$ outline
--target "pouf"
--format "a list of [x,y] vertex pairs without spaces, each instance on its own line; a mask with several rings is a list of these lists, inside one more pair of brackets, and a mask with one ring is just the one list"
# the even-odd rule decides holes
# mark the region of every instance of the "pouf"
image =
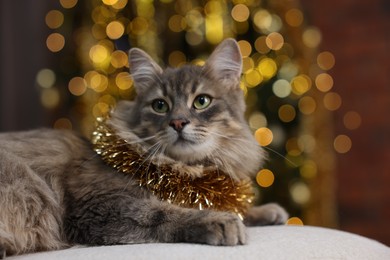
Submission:
[[390,259],[390,248],[387,246],[376,241],[351,233],[325,228],[309,226],[266,226],[264,227],[252,227],[247,230],[249,236],[247,245],[230,247],[223,247],[184,243],[174,244],[141,244],[106,246],[96,247],[75,247],[64,250],[46,252],[10,257],[6,259],[18,260],[51,259],[60,260],[64,259],[81,260],[88,260],[107,259],[111,260],[124,259],[197,259],[205,260],[210,259],[264,259],[268,260],[277,259],[355,259],[367,259],[383,260]]

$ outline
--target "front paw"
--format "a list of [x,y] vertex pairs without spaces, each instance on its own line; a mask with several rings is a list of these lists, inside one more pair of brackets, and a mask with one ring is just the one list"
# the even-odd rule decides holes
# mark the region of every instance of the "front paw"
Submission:
[[245,225],[250,226],[276,225],[285,224],[288,218],[288,213],[282,207],[277,204],[273,203],[269,203],[262,206],[255,207],[251,208],[245,217],[244,221]]
[[187,227],[184,227],[181,233],[182,239],[186,242],[207,244],[211,245],[232,246],[237,245],[241,245],[246,243],[246,238],[245,227],[241,220],[236,215],[229,213],[222,212],[204,211],[201,217],[194,220],[193,223],[188,223]]

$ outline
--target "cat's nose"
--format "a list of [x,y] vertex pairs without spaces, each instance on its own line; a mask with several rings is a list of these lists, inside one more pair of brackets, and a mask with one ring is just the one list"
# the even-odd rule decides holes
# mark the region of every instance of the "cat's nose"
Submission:
[[186,119],[172,119],[169,124],[172,128],[178,132],[181,132],[185,125],[186,125],[191,122]]

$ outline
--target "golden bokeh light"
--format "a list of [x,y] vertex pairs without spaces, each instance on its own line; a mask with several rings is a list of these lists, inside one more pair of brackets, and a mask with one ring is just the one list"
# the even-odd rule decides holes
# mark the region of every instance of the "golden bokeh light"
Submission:
[[107,5],[113,5],[117,3],[119,1],[117,0],[102,0],[103,3]]
[[72,95],[79,96],[83,95],[85,92],[87,88],[87,84],[84,78],[80,77],[75,77],[71,79],[68,84],[68,89]]
[[308,27],[303,33],[302,38],[303,42],[306,46],[310,48],[314,48],[318,47],[322,40],[322,35],[318,28],[314,27]]
[[129,66],[128,61],[128,57],[126,53],[120,50],[115,50],[111,55],[111,64],[114,68],[118,68],[127,67]]
[[293,27],[298,27],[301,25],[302,25],[304,19],[303,14],[299,9],[293,8],[286,12],[285,17],[287,24],[288,24]]
[[48,88],[52,87],[55,83],[56,79],[56,76],[53,70],[45,68],[46,69],[42,69],[37,73],[36,80],[36,81],[39,86],[43,88]]
[[248,122],[250,126],[252,129],[256,129],[264,127],[268,126],[267,125],[267,120],[264,114],[260,112],[255,112],[251,114],[248,120]]
[[309,153],[311,153],[315,150],[316,146],[316,140],[312,135],[306,134],[302,134],[302,135],[298,137],[298,145],[302,151]]
[[122,90],[126,90],[132,87],[133,81],[129,73],[127,72],[121,72],[119,73],[118,73],[115,79],[115,82],[118,88]]
[[280,33],[275,32],[271,32],[266,38],[266,44],[269,49],[274,50],[280,50],[283,46],[284,42],[284,38],[283,37]]
[[100,40],[105,39],[107,35],[106,33],[106,29],[107,25],[104,23],[95,23],[92,27],[92,34],[95,39]]
[[89,52],[89,56],[93,63],[95,64],[99,64],[103,63],[108,60],[109,60],[110,56],[109,51],[106,46],[99,44],[92,46]]
[[354,130],[360,127],[362,123],[362,119],[359,113],[358,113],[354,111],[350,111],[346,113],[343,118],[343,122],[345,127],[350,130]]
[[45,108],[50,109],[56,108],[59,105],[60,101],[60,94],[57,88],[45,88],[47,89],[42,89],[41,96],[41,103]]
[[64,21],[64,16],[60,11],[56,10],[52,10],[48,12],[45,18],[46,25],[51,29],[55,29],[61,27]]
[[267,10],[261,9],[254,14],[253,20],[256,26],[259,28],[264,30],[270,27],[272,22],[272,17],[270,13]]
[[224,38],[223,31],[223,20],[221,16],[216,14],[211,13],[213,14],[206,15],[205,24],[205,31],[206,39],[212,44],[216,44],[220,43],[223,39]]
[[266,188],[270,186],[274,183],[275,177],[272,171],[271,171],[267,169],[263,169],[259,171],[256,176],[256,179],[257,185],[258,183],[260,187]]
[[255,133],[255,138],[260,145],[263,146],[268,146],[273,140],[273,134],[271,130],[269,128],[265,127],[260,127],[262,128],[257,129]]
[[302,95],[308,91],[311,87],[312,82],[310,78],[306,75],[302,74],[293,78],[291,82],[292,90],[293,93],[297,95]]
[[243,57],[242,60],[242,70],[244,74],[248,73],[250,70],[254,69],[254,62],[252,58],[250,57]]
[[149,24],[147,20],[143,17],[137,17],[132,20],[133,21],[129,24],[129,28],[132,34],[139,36],[143,35],[147,32],[149,28]]
[[53,52],[58,52],[62,50],[64,48],[65,44],[65,40],[64,36],[58,33],[53,33],[48,36],[46,41],[46,45],[49,50]]
[[317,63],[320,68],[324,70],[329,70],[333,68],[335,64],[335,59],[334,55],[330,52],[329,51],[325,51],[320,53],[319,53],[317,57]]
[[127,5],[128,1],[129,0],[118,0],[117,2],[112,5],[112,7],[118,10],[122,9]]
[[309,187],[304,182],[298,181],[297,181],[290,186],[290,193],[294,202],[298,204],[304,205],[308,203],[310,199],[311,195],[311,193]]
[[124,33],[124,27],[122,23],[118,21],[113,21],[109,23],[106,28],[106,32],[107,36],[111,39],[119,39]]
[[270,187],[274,182],[275,178],[273,172],[267,169],[263,169],[259,171],[256,176],[256,181],[258,184],[260,186],[264,188]]
[[53,127],[55,129],[65,129],[72,130],[73,126],[71,121],[67,118],[60,118],[58,119],[54,122]]
[[180,15],[176,14],[176,15],[171,16],[168,22],[168,25],[171,31],[175,32],[179,32],[183,31],[186,27],[186,21],[184,17]]
[[315,79],[316,88],[322,92],[327,92],[331,90],[333,86],[334,82],[332,77],[327,73],[321,73],[317,75]]
[[252,47],[251,45],[248,41],[244,40],[240,40],[242,41],[238,41],[238,43],[241,53],[243,57],[247,57],[250,56],[250,55],[252,51]]
[[288,219],[286,223],[288,225],[294,225],[303,226],[304,224],[302,220],[300,218],[296,217],[292,217]]
[[263,81],[263,77],[259,72],[259,71],[255,69],[251,69],[247,71],[244,76],[245,80],[246,84],[247,82],[248,87],[252,88],[257,86],[258,85]]
[[106,90],[108,86],[108,80],[106,76],[99,73],[95,71],[90,71],[85,74],[84,78],[86,82],[88,87],[99,93],[100,92],[102,92]]
[[242,4],[238,4],[234,6],[231,11],[231,15],[234,20],[238,22],[245,22],[249,17],[250,13],[249,9],[246,5]]
[[343,154],[349,152],[352,147],[352,142],[350,138],[346,135],[338,135],[335,139],[333,145],[334,145],[334,149],[339,153]]
[[178,67],[183,64],[186,63],[186,56],[183,52],[179,51],[174,51],[169,54],[168,61],[169,65],[173,67]]
[[271,49],[267,46],[266,41],[267,37],[265,36],[259,36],[256,40],[254,45],[257,52],[262,53],[260,54],[265,54],[269,52],[270,50]]
[[285,145],[286,150],[289,155],[292,156],[299,156],[302,152],[298,143],[298,139],[294,137],[289,139],[288,139]]
[[106,116],[110,109],[110,106],[106,103],[103,102],[99,102],[93,107],[92,111],[93,115],[95,118],[99,117]]
[[310,160],[305,160],[303,164],[301,165],[300,170],[300,174],[303,178],[308,179],[312,179],[316,177],[317,176],[317,172],[318,168],[316,163],[314,161]]
[[342,99],[341,99],[340,95],[334,92],[330,92],[326,94],[325,95],[323,101],[325,108],[331,111],[335,111],[335,110],[339,109],[342,103]]
[[278,115],[281,121],[285,122],[286,123],[290,122],[294,120],[296,116],[296,112],[294,107],[292,105],[286,104],[280,107],[278,111]]
[[276,75],[277,70],[277,66],[276,62],[273,59],[269,58],[265,58],[259,61],[258,69],[261,74],[265,79],[269,79]]
[[306,115],[310,115],[311,114],[315,111],[317,106],[316,102],[314,98],[310,96],[305,96],[301,98],[300,99],[298,103],[298,107],[301,113]]
[[60,3],[63,8],[68,9],[72,8],[77,4],[78,0],[59,0]]

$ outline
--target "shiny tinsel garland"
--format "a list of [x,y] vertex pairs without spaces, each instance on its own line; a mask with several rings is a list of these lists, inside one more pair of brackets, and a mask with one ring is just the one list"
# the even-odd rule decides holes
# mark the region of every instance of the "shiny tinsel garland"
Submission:
[[233,180],[219,169],[208,170],[204,170],[202,177],[193,178],[187,174],[180,173],[173,169],[169,164],[157,165],[149,161],[137,152],[135,148],[125,140],[121,138],[108,126],[103,118],[97,119],[97,127],[93,134],[92,142],[94,146],[94,150],[100,155],[105,163],[123,173],[130,174],[134,176],[138,181],[140,186],[147,189],[160,199],[178,205],[191,208],[206,209],[208,208],[223,211],[227,211],[236,213],[242,218],[252,203],[254,195],[252,190],[251,181],[246,181],[238,182]]

